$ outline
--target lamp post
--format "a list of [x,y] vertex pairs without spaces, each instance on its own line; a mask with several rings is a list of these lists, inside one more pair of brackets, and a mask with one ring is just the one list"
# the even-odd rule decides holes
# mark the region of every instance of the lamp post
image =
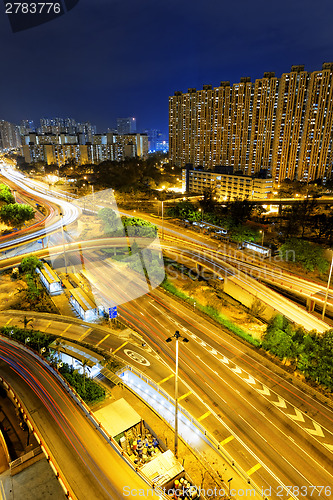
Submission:
[[231,479],[228,479],[228,483],[229,497],[230,497],[231,482],[233,478],[229,478]]
[[61,217],[61,224],[62,234],[63,246],[64,258],[65,264],[65,268],[66,276],[68,272],[67,269],[67,259],[65,247],[64,229],[63,218],[63,214],[61,211],[59,214]]
[[328,296],[330,284],[332,274],[333,264],[333,252],[332,254],[331,263],[328,280],[327,287],[326,291],[324,304],[322,314],[322,319],[324,322],[326,308]]
[[262,234],[262,238],[261,245],[262,247],[264,243],[264,230],[263,230],[258,231]]
[[199,212],[201,213],[201,218],[200,229],[200,233],[202,232],[203,220],[203,209],[201,208],[199,208]]
[[161,201],[162,207],[162,230],[161,235],[163,241],[164,238],[164,202],[163,200]]
[[179,347],[178,343],[179,339],[181,339],[186,343],[190,341],[187,338],[180,335],[179,331],[176,331],[174,335],[173,336],[166,339],[166,342],[171,342],[174,338],[176,341],[176,357],[175,362],[176,360],[175,381],[175,430],[174,451],[175,457],[178,458],[178,365],[179,351]]

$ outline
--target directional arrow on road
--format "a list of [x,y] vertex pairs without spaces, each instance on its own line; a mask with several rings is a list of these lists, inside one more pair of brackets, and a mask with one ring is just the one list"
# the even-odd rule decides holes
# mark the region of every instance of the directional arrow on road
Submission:
[[293,419],[293,420],[298,421],[304,422],[305,421],[303,415],[299,410],[295,408],[295,411],[296,415],[289,414],[286,416],[288,416]]
[[248,378],[244,380],[245,382],[251,384],[251,385],[255,385],[256,383],[256,381],[250,374]]
[[271,402],[276,406],[280,408],[286,408],[287,406],[285,400],[279,396],[278,397],[279,401],[277,402],[273,402],[275,401]]
[[258,392],[263,395],[270,395],[270,391],[267,387],[263,385],[263,389],[257,389]]
[[313,421],[314,422],[312,422],[315,429],[311,429],[307,428],[305,430],[312,435],[322,437],[324,437],[324,434],[322,428],[317,423]]
[[238,374],[242,373],[242,371],[237,365],[235,368],[231,368],[231,369],[234,373],[238,373]]

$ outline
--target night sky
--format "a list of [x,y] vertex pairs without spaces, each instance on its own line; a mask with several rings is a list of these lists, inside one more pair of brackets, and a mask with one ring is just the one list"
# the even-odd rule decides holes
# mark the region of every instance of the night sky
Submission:
[[138,129],[157,128],[167,133],[168,125],[168,97],[177,90],[186,91],[189,87],[202,88],[203,84],[219,85],[221,80],[239,81],[241,76],[250,76],[252,80],[262,76],[264,71],[275,71],[277,76],[289,71],[292,64],[303,64],[308,71],[321,70],[322,63],[333,61],[333,0],[236,0],[232,1],[200,0],[80,0],[76,7],[57,19],[28,30],[12,33],[3,5],[0,3],[0,40],[1,60],[0,83],[0,118],[16,123],[25,118],[37,120],[41,117],[72,117],[79,121],[92,121],[102,133],[108,127],[115,127],[117,117],[136,116]]

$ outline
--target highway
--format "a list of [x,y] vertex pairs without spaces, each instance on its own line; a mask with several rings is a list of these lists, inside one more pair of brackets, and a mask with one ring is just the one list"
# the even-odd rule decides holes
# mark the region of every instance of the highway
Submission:
[[[17,171],[8,168],[3,170],[2,168],[1,175],[13,183],[31,196],[36,196],[51,206],[51,212],[49,216],[44,220],[42,229],[34,230],[33,235],[30,232],[30,228],[25,231],[23,235],[19,236],[14,235],[8,242],[8,238],[4,241],[0,240],[0,249],[8,249],[8,247],[15,247],[44,236],[53,232],[60,231],[62,226],[70,225],[72,223],[77,220],[81,212],[78,207],[60,198],[60,200],[51,194],[46,194],[42,192],[36,192],[36,189],[29,188],[30,181]],[[60,219],[59,217],[60,211],[63,215]],[[55,204],[57,211],[52,208]],[[27,248],[26,252],[29,252],[29,248]]]
[[[180,368],[183,384],[182,388],[183,404],[211,431],[246,470],[254,469],[253,478],[257,484],[272,485],[274,491],[273,498],[279,498],[279,485],[292,485],[307,488],[305,498],[324,498],[319,486],[332,486],[333,416],[331,410],[288,381],[269,363],[255,354],[252,349],[231,338],[221,328],[191,311],[186,307],[155,289],[134,300],[129,295],[129,289],[124,289],[114,275],[111,282],[106,271],[106,264],[102,261],[96,266],[96,262],[88,268],[90,273],[94,272],[95,285],[106,299],[116,292],[120,301],[120,312],[123,318],[138,331],[158,352],[171,368],[167,367],[154,358],[149,365],[140,368],[173,394],[172,369],[174,365],[174,348],[166,344],[164,339],[178,329],[190,338],[190,343],[181,350]],[[205,263],[232,272],[232,266],[216,253],[205,258]],[[86,263],[92,262],[92,245],[97,249],[109,243],[106,239],[101,242],[95,240],[93,244],[82,241],[82,247],[86,247]],[[106,347],[110,341],[92,332],[85,338],[85,342],[99,343]],[[268,289],[252,278],[243,274],[240,279],[266,294]],[[186,252],[191,258],[200,259],[204,250],[187,248]],[[184,251],[181,246],[165,242],[165,246],[172,250]],[[133,362],[121,348],[118,354],[128,362]],[[290,498],[297,498],[296,489]],[[280,301],[281,297],[277,293],[275,300]],[[180,235],[180,231],[173,230],[173,234]]]
[[1,375],[11,386],[26,410],[33,425],[41,438],[44,445],[69,489],[72,497],[79,500],[103,499],[117,499],[123,498],[123,487],[128,486],[134,488],[148,490],[149,486],[122,457],[120,452],[103,438],[98,428],[93,425],[90,420],[64,388],[58,380],[38,357],[9,341],[0,339],[0,369]]

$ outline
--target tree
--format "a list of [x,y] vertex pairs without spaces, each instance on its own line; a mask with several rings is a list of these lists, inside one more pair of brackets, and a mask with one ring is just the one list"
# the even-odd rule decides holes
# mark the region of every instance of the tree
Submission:
[[305,270],[309,271],[313,271],[316,269],[322,273],[326,272],[328,268],[328,261],[324,258],[323,253],[323,249],[318,245],[312,244],[308,241],[294,238],[292,238],[285,242],[280,248],[280,252],[285,260],[290,260],[288,255],[292,254],[295,262],[299,263],[303,266]]
[[123,234],[123,228],[120,217],[117,215],[116,211],[108,207],[104,207],[98,211],[98,217],[103,221],[105,234],[110,235],[116,235],[121,231]]
[[249,315],[252,317],[256,318],[260,318],[264,312],[266,308],[265,304],[259,299],[256,296],[253,300],[249,309]]
[[31,255],[22,259],[20,267],[25,274],[26,281],[28,286],[28,291],[27,289],[26,297],[31,304],[35,303],[40,296],[45,290],[40,286],[38,282],[36,269],[42,269],[43,263],[33,255]]
[[38,258],[33,255],[29,255],[31,256],[24,257],[21,262],[20,266],[23,272],[26,273],[33,275],[36,273],[36,268],[41,269],[43,268],[43,264]]
[[122,220],[126,232],[129,237],[133,237],[135,236],[140,237],[155,238],[157,233],[157,227],[151,223],[142,219],[134,217],[123,217]]
[[200,213],[194,205],[188,200],[182,200],[176,204],[176,206],[168,208],[168,209],[167,213],[172,217],[174,217],[182,219],[186,219],[190,221],[196,221],[200,219],[201,218],[201,214]]
[[7,204],[11,204],[15,203],[15,199],[11,192],[10,188],[6,185],[4,184],[0,184],[0,201],[2,201]]
[[34,218],[34,211],[32,207],[27,205],[19,204],[14,204],[10,203],[0,208],[0,218],[6,225],[13,226],[21,227],[25,222]]
[[228,215],[231,219],[234,225],[238,225],[243,223],[250,218],[253,210],[254,210],[254,206],[246,199],[241,200],[237,200],[227,203],[227,211]]
[[[23,319],[24,320],[20,320],[21,324],[22,322],[24,326],[24,329],[27,329],[28,324],[34,321],[34,318],[30,318],[28,319],[25,315]],[[29,326],[32,328],[32,325]]]

